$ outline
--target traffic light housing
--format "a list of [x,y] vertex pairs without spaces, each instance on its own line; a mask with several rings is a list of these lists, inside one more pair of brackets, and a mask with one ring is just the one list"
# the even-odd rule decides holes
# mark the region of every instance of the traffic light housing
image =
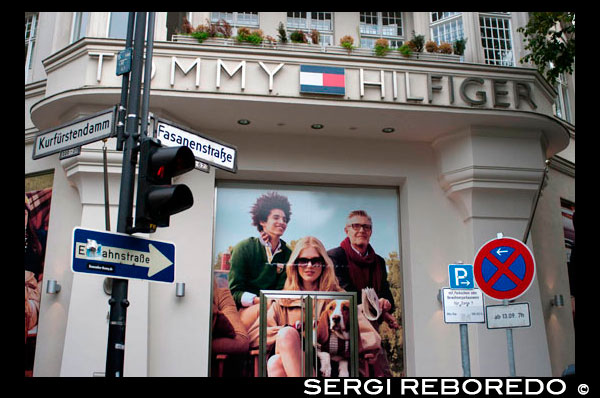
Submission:
[[190,208],[193,204],[193,196],[190,189],[185,185],[181,184],[171,185],[172,178],[192,170],[195,166],[195,159],[193,153],[189,148],[184,146],[174,147],[162,147],[159,140],[151,138],[144,138],[140,145],[140,155],[136,205],[135,232],[155,232],[157,227],[168,227],[170,216]]

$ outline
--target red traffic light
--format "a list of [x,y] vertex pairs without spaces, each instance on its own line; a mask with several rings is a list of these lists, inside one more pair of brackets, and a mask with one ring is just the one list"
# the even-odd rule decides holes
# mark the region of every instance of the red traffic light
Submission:
[[170,215],[186,210],[193,205],[193,196],[190,189],[184,184],[171,185],[172,178],[192,170],[195,166],[195,158],[192,151],[187,147],[183,146],[177,147],[160,147],[160,141],[153,139],[144,139],[140,145],[140,155],[135,223],[135,230],[139,232],[154,232],[157,227],[168,227]]

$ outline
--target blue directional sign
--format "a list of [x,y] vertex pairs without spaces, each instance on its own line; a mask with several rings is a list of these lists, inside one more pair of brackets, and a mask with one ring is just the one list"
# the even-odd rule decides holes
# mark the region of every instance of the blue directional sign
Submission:
[[449,264],[449,280],[451,289],[474,289],[474,282],[473,265],[465,264]]
[[86,229],[77,227],[73,229],[72,252],[72,268],[73,272],[103,275],[109,277],[155,281],[173,283],[175,278],[175,247],[173,243],[146,239],[126,234]]

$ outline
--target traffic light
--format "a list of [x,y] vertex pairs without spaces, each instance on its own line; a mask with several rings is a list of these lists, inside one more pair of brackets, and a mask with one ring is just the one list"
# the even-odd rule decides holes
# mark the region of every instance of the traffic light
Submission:
[[189,148],[184,146],[174,147],[162,147],[159,140],[151,138],[144,138],[140,145],[140,154],[135,223],[135,232],[155,232],[157,227],[168,227],[170,215],[189,209],[193,204],[193,197],[190,189],[185,184],[171,185],[171,178],[185,173],[195,168],[195,159],[193,153]]

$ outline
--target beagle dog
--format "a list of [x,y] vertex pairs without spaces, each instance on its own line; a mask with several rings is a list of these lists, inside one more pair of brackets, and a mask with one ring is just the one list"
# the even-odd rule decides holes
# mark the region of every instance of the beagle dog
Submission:
[[349,331],[350,325],[349,315],[350,311],[349,305],[349,300],[333,300],[326,305],[319,318],[317,329],[317,338],[318,346],[317,355],[321,363],[320,370],[323,377],[331,377],[331,360],[338,362],[339,374],[340,377],[349,377],[348,364],[348,360],[350,355],[349,340],[350,335]]

